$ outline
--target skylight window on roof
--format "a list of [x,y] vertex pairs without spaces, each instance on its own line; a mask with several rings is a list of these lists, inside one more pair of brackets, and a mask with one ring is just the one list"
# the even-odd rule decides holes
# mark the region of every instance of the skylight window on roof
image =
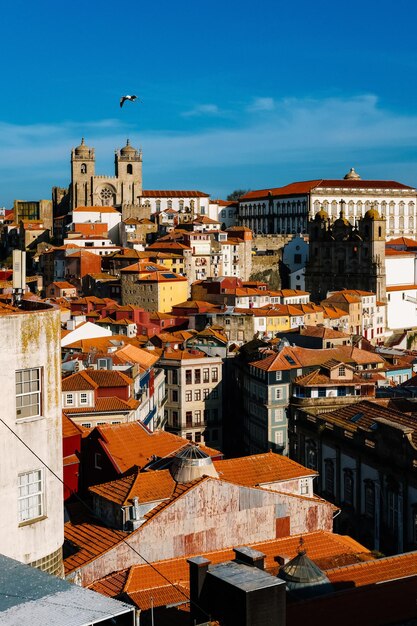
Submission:
[[175,279],[176,277],[176,275],[172,273],[163,273],[162,276],[163,278],[170,279]]
[[294,365],[295,366],[296,364],[294,360],[291,356],[287,355],[285,355],[285,359],[287,360],[290,365]]
[[379,423],[375,422],[370,426],[370,429],[374,431],[377,430],[378,426],[378,424]]
[[155,269],[155,267],[153,266],[147,265],[145,269],[149,271],[154,271]]
[[364,416],[364,414],[360,412],[358,412],[350,418],[350,421],[355,423],[356,422]]

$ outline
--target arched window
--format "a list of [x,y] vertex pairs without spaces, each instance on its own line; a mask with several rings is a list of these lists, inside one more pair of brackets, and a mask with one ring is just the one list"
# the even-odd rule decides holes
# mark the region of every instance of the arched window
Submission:
[[389,213],[390,215],[394,215],[395,209],[395,204],[392,200],[392,202],[390,202],[389,207]]
[[408,221],[409,223],[409,230],[413,230],[414,228],[414,218],[411,214]]
[[86,174],[87,172],[87,166],[84,162],[83,164],[82,162],[80,170],[82,174]]
[[350,469],[344,469],[344,496],[343,500],[346,505],[353,506],[354,502],[354,480],[353,471]]
[[168,209],[172,209],[172,201],[171,199],[167,201],[167,207]]
[[389,220],[389,226],[390,230],[394,230],[394,217],[390,217]]
[[129,163],[128,165],[127,163],[127,174],[128,174],[132,175],[133,173],[133,165]]
[[310,439],[307,443],[306,450],[306,466],[311,469],[316,470],[317,470],[317,447],[315,442],[311,440]]
[[179,201],[179,209],[181,212],[184,208],[184,200],[182,199],[180,200]]
[[159,211],[160,211],[161,207],[161,200],[159,199],[157,200],[156,201],[156,210]]
[[381,213],[382,217],[385,217],[386,213],[386,207],[387,205],[385,201],[384,200],[381,204]]
[[325,489],[326,493],[330,496],[334,496],[334,462],[329,459],[325,459]]
[[364,512],[367,517],[374,518],[375,512],[375,485],[373,481],[369,480],[364,480]]

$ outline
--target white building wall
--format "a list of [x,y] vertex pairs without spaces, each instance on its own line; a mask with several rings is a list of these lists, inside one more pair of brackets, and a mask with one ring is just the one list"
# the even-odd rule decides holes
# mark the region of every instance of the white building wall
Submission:
[[411,328],[417,327],[417,303],[407,301],[406,297],[412,297],[413,299],[417,299],[417,288],[411,289],[406,286],[401,290],[391,291],[387,291],[387,327],[391,330]]
[[[0,457],[1,461],[0,482],[1,505],[0,512],[0,553],[27,564],[33,563],[60,551],[63,541],[63,487],[60,481],[63,475],[62,460],[60,319],[59,309],[51,309],[40,311],[0,314],[0,387],[2,391],[2,404],[1,418],[5,423],[0,423]],[[17,413],[16,386],[16,372],[38,368],[40,372],[41,389],[40,394],[40,416],[19,418]],[[22,521],[19,511],[19,475],[42,470],[42,514]],[[60,554],[57,557],[55,573],[62,574]],[[42,569],[48,569],[50,564],[47,558]],[[28,447],[22,444],[16,437],[21,438]]]
[[386,286],[388,287],[398,285],[412,285],[417,284],[417,255],[411,253],[406,256],[402,254],[397,256],[386,256],[385,260],[386,278]]
[[344,209],[345,215],[352,223],[373,206],[387,221],[386,230],[388,239],[403,235],[413,237],[416,225],[416,193],[410,190],[381,192],[374,194],[371,189],[368,193],[353,193],[346,189],[340,189],[339,193],[317,194],[311,194],[310,217],[312,219],[322,206],[333,220],[339,217],[341,206],[340,201],[344,201]]

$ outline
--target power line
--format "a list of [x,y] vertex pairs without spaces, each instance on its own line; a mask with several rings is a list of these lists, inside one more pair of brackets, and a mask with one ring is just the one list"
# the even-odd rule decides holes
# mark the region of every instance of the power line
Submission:
[[[64,482],[31,447],[0,417],[0,421],[40,462],[62,485],[68,489],[73,496],[83,505],[93,518],[98,519],[105,527],[118,533],[118,530],[113,528],[103,520],[97,516],[91,508],[77,493],[67,486]],[[177,591],[186,598],[186,600],[192,604],[211,619],[211,616],[194,601],[181,589],[166,576],[161,572],[149,561],[143,556],[126,540],[124,536],[120,536],[121,541],[126,545],[148,565],[165,580]]]

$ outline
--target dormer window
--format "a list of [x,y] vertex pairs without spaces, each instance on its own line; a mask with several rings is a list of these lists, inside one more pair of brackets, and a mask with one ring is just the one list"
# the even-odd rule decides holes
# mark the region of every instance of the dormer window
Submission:
[[346,369],[344,365],[340,365],[339,368],[338,373],[339,377],[345,377],[346,375]]

